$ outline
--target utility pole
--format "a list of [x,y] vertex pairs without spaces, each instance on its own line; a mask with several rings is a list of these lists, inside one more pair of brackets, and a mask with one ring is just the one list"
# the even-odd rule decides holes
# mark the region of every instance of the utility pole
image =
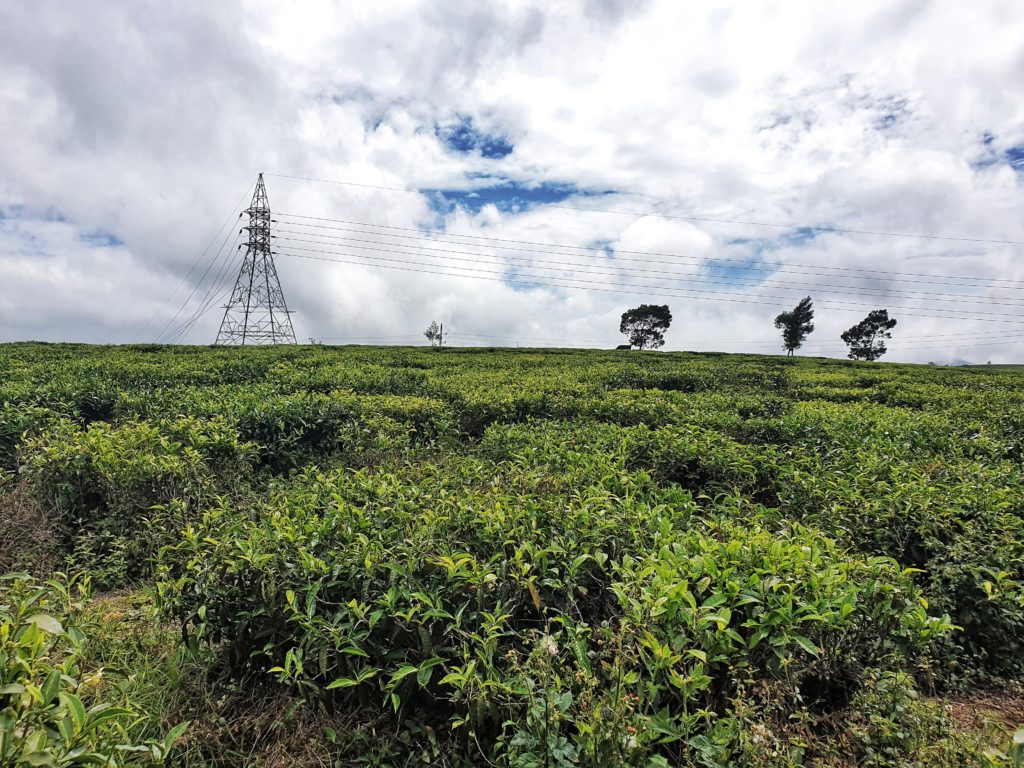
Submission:
[[249,233],[245,256],[223,318],[216,340],[216,345],[251,344],[296,344],[296,338],[274,262],[271,247],[271,212],[262,173],[260,173],[250,207],[244,213],[249,215],[249,224],[242,229]]

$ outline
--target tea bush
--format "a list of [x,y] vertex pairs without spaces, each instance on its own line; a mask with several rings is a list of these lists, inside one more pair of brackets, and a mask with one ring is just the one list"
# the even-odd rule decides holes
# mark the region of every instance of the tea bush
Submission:
[[104,585],[117,584],[148,572],[148,559],[166,537],[175,535],[179,519],[202,506],[210,497],[236,485],[247,474],[252,451],[223,420],[203,421],[185,417],[174,421],[130,422],[116,427],[99,421],[84,428],[67,420],[36,436],[27,439],[22,447],[22,470],[32,497],[58,515],[59,533],[77,566],[88,570]]
[[961,450],[919,452],[910,442],[892,440],[890,434],[884,441],[872,440],[867,448],[853,446],[822,461],[829,453],[821,451],[782,463],[777,486],[782,516],[814,523],[851,546],[865,552],[885,554],[921,572],[918,579],[934,609],[950,613],[962,630],[951,640],[958,664],[1008,675],[1021,672],[1024,626],[1021,598],[1024,556],[1024,487],[1017,464],[992,457],[986,462],[964,457]]
[[[786,686],[794,710],[801,686],[806,699],[837,707],[866,667],[901,666],[949,629],[948,621],[928,614],[910,578],[886,558],[852,559],[811,529],[764,530],[757,510],[733,510],[734,521],[697,522],[697,507],[686,491],[661,492],[648,475],[595,473],[582,453],[562,476],[478,460],[311,477],[305,490],[294,486],[253,515],[220,508],[209,512],[161,555],[160,600],[165,611],[179,619],[191,644],[207,642],[221,649],[227,669],[242,677],[267,672],[313,696],[328,696],[339,705],[400,710],[403,716],[435,722],[442,713],[495,753],[537,748],[530,721],[535,695],[549,696],[564,709],[553,745],[597,765],[633,737],[629,765],[690,753],[729,711],[738,678]],[[613,731],[591,720],[607,708],[621,709],[628,693],[630,704]],[[615,702],[607,699],[611,685],[618,685]],[[551,676],[563,681],[551,692]]]
[[1024,672],[1024,419],[1024,375],[1012,368],[949,368],[769,356],[583,351],[334,347],[220,348],[14,344],[0,346],[0,509],[22,510],[18,520],[0,519],[0,541],[43,524],[46,555],[0,553],[0,563],[25,562],[44,574],[57,558],[105,587],[151,579],[157,550],[159,601],[166,619],[179,625],[185,646],[217,658],[210,679],[223,674],[240,698],[271,688],[335,719],[329,746],[339,764],[660,765],[795,766],[847,759],[875,765],[964,764],[965,744],[942,736],[952,727],[913,695],[1007,681]]
[[17,469],[18,465],[17,451],[25,435],[35,434],[59,420],[60,415],[46,408],[35,406],[20,406],[4,403],[0,408],[0,471]]

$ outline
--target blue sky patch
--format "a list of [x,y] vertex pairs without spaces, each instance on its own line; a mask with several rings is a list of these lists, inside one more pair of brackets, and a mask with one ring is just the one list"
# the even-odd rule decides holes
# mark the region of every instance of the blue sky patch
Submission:
[[511,265],[505,268],[505,273],[503,277],[503,283],[515,292],[526,293],[542,288],[549,287],[543,283],[538,283],[532,282],[531,278],[536,278],[528,273],[524,276],[518,267]]
[[491,204],[506,213],[519,213],[537,205],[556,204],[575,196],[593,196],[613,194],[609,191],[597,192],[585,191],[570,183],[550,182],[543,182],[539,184],[527,184],[511,181],[505,181],[471,189],[421,189],[421,193],[427,196],[434,210],[441,214],[447,214],[459,207],[475,213],[485,206]]
[[895,113],[888,112],[881,115],[876,121],[876,126],[882,130],[889,128],[896,124],[899,118]]
[[788,232],[779,238],[780,245],[799,246],[811,241],[818,235],[821,230],[815,228],[805,227],[800,227],[791,232]]
[[504,136],[486,133],[475,126],[471,116],[459,116],[454,124],[435,126],[435,134],[450,151],[465,154],[478,152],[482,157],[490,159],[501,159],[512,153],[515,146]]
[[767,264],[759,257],[752,257],[745,260],[728,261],[711,259],[706,264],[705,273],[708,277],[749,282],[755,285],[765,281],[778,271],[781,265]]
[[877,130],[885,131],[905,121],[911,113],[907,99],[893,96],[888,98],[881,99],[877,105],[877,114],[873,125]]
[[[501,179],[497,177],[468,173],[466,177],[485,184],[474,189],[420,189],[421,193],[427,197],[431,207],[439,217],[431,224],[438,232],[444,228],[443,217],[458,209],[476,214],[486,205],[494,205],[500,212],[515,214],[524,212],[534,207],[560,203],[571,197],[596,197],[616,193],[611,190],[584,190],[571,183],[547,182],[532,184]],[[527,292],[542,287],[543,283],[534,283],[521,274],[517,265],[507,265],[503,277],[503,282],[515,291]],[[614,256],[614,248],[610,242],[598,240],[587,246],[600,251],[610,258]],[[432,228],[428,225],[426,232]]]
[[734,238],[726,241],[726,245],[735,246],[746,246],[757,253],[789,246],[801,246],[813,240],[823,231],[828,231],[827,227],[818,228],[810,227],[800,227],[784,233],[775,239],[761,238]]
[[610,259],[615,258],[615,250],[612,241],[606,239],[604,240],[597,240],[587,244],[586,248],[596,251],[602,252],[604,256]]
[[996,138],[991,132],[984,132],[981,137],[980,142],[982,146],[982,152],[970,163],[973,169],[979,171],[1005,163],[1019,173],[1024,174],[1024,143],[1012,146],[1001,152],[996,145]]
[[1024,144],[1008,148],[1005,154],[1006,160],[1017,172],[1024,173]]
[[[731,254],[729,261],[710,259],[706,265],[707,276],[736,280],[744,280],[757,284],[765,281],[781,268],[782,264],[770,264],[764,261],[762,254],[785,247],[799,247],[813,241],[821,232],[821,228],[802,227],[786,232],[775,239],[759,238],[735,238],[727,241],[726,246],[734,246],[739,253]],[[749,258],[743,258],[743,252],[749,254]]]
[[96,230],[96,231],[80,234],[78,240],[92,247],[97,248],[103,248],[118,247],[124,244],[122,240],[112,233],[102,230]]

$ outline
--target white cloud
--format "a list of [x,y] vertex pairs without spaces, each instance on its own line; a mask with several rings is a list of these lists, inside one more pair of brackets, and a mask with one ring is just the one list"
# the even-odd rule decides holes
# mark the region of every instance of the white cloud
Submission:
[[[615,344],[618,313],[641,301],[667,301],[677,317],[668,348],[776,349],[772,317],[809,292],[820,307],[810,350],[842,355],[838,333],[877,305],[901,319],[888,359],[1020,360],[1024,344],[972,348],[980,336],[1024,338],[1015,320],[1023,295],[1013,283],[996,288],[921,274],[1024,281],[1020,246],[831,233],[793,239],[793,230],[613,213],[625,211],[1024,241],[1024,175],[1004,161],[1007,149],[1024,145],[1024,16],[1015,2],[738,3],[604,2],[506,4],[397,2],[371,4],[235,2],[193,5],[44,2],[6,5],[0,35],[0,214],[0,339],[150,341],[194,288],[210,259],[186,274],[258,170],[406,189],[471,189],[470,174],[512,179],[526,188],[549,182],[616,194],[574,196],[551,208],[455,210],[442,222],[449,232],[562,245],[561,249],[431,244],[481,256],[416,250],[414,242],[373,235],[393,253],[345,250],[379,259],[354,266],[280,256],[279,269],[299,337],[389,337],[413,340],[431,319],[441,319],[461,340],[584,339]],[[273,210],[403,227],[438,224],[437,214],[420,194],[267,177]],[[382,258],[421,262],[407,268],[465,273],[465,267],[591,281],[591,288],[630,284],[629,292],[584,291],[384,268]],[[513,146],[509,154],[451,151],[434,129],[462,121]],[[211,342],[219,320],[215,308],[197,322],[187,339]],[[770,276],[709,259],[758,259],[783,269]],[[941,303],[923,292],[983,296],[986,304]],[[123,242],[112,248],[80,239],[101,230]],[[838,271],[821,267],[915,273],[901,276]],[[207,289],[204,281],[181,316],[188,318]],[[954,335],[947,350],[918,338]],[[341,251],[340,241],[321,238],[312,248]],[[621,251],[683,254],[679,259],[640,255]]]

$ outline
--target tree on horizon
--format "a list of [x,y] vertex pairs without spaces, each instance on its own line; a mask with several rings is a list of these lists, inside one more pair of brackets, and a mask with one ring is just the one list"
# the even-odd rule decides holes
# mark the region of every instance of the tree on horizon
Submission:
[[661,348],[664,344],[664,332],[671,324],[672,316],[668,305],[652,305],[644,304],[635,308],[628,310],[621,315],[620,332],[627,336],[631,345],[641,350],[645,348]]
[[441,347],[444,341],[444,337],[446,334],[443,330],[443,324],[440,326],[436,320],[430,323],[430,324],[424,332],[424,336],[428,339],[432,347],[436,346]]
[[866,318],[841,334],[841,338],[849,347],[848,358],[856,360],[875,361],[888,351],[884,341],[891,338],[891,329],[897,325],[897,320],[889,318],[887,309],[879,309],[869,313]]
[[813,303],[810,296],[806,296],[796,306],[793,310],[780,313],[774,320],[775,327],[782,330],[783,344],[788,356],[792,356],[795,350],[799,348],[810,333],[814,331],[814,325],[812,321],[814,317]]

